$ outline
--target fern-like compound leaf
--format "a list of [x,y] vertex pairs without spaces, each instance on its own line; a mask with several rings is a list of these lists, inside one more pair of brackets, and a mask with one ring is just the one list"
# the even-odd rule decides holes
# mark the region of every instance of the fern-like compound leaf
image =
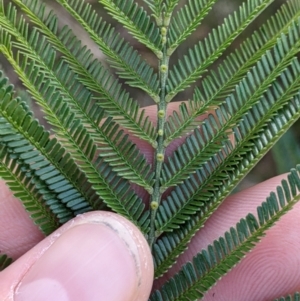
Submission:
[[173,16],[171,20],[168,34],[169,34],[168,38],[167,43],[168,50],[167,51],[168,55],[171,55],[180,44],[201,24],[201,22],[211,9],[216,0],[190,0]]
[[234,14],[225,19],[223,24],[216,29],[213,30],[205,40],[198,43],[194,48],[189,50],[187,55],[174,66],[172,70],[170,70],[169,77],[167,83],[167,90],[166,101],[170,101],[174,96],[188,87],[198,79],[199,79],[206,70],[224,51],[241,32],[255,19],[257,15],[261,13],[273,0],[249,0],[242,4],[237,13]]
[[173,301],[194,300],[203,297],[206,291],[214,285],[218,280],[235,266],[248,252],[252,250],[255,246],[262,238],[267,230],[278,221],[278,219],[288,211],[292,209],[293,205],[299,201],[300,197],[300,165],[297,168],[292,170],[288,177],[288,181],[283,180],[282,185],[277,187],[276,193],[272,192],[268,198],[257,209],[258,220],[254,215],[249,214],[238,222],[236,227],[231,227],[225,234],[225,235],[217,240],[205,250],[197,254],[192,261],[184,265],[178,273],[164,284],[161,289],[154,292],[149,300],[152,301]]
[[104,6],[112,16],[114,18],[122,24],[123,24],[136,39],[153,51],[156,55],[160,56],[161,52],[160,48],[161,38],[159,30],[155,23],[151,19],[145,10],[132,0],[125,1],[121,0],[99,0]]
[[[218,60],[232,42],[273,0],[243,0],[240,8],[193,48],[171,68],[173,52],[200,24],[216,0],[186,0],[182,8],[180,0],[144,0],[152,14],[151,16],[133,0],[99,0],[109,13],[138,40],[157,55],[158,73],[113,28],[95,13],[87,0],[56,0],[98,46],[107,58],[105,65],[97,59],[69,27],[63,26],[53,11],[49,12],[44,0],[0,0],[0,51],[14,68],[25,87],[42,108],[59,141],[44,130],[21,99],[15,98],[13,89],[0,75],[0,175],[23,204],[31,217],[44,233],[48,234],[77,214],[92,210],[110,209],[132,221],[145,234],[153,254],[156,278],[162,276],[187,247],[190,240],[239,182],[300,115],[300,66],[299,62],[300,36],[300,1],[287,0],[278,13],[224,60]],[[257,243],[267,229],[299,199],[300,179],[298,166],[258,210],[258,220],[249,215],[186,265],[158,291],[152,294],[149,300],[197,300]],[[130,87],[143,90],[158,104],[157,129],[130,95]],[[192,100],[184,103],[166,120],[167,103],[206,73],[208,69],[212,69],[195,90]],[[147,147],[152,146],[153,167],[134,144],[136,137],[147,142]],[[149,204],[145,206],[134,190],[137,185],[150,195]],[[185,142],[177,140],[169,149],[175,148],[177,142],[181,145],[170,156],[167,148],[172,141],[185,135]],[[20,16],[10,2],[14,2],[25,12],[26,18]]]
[[[82,46],[80,41],[72,31],[68,27],[64,27],[58,34],[58,18],[51,12],[48,14],[45,13],[45,7],[41,5],[38,0],[28,1],[30,0],[14,0],[30,18],[32,22],[38,26],[40,31],[42,32],[56,49],[64,55],[64,60],[68,63],[70,67],[78,76],[78,80],[82,83],[91,91],[95,93],[101,93],[101,96],[96,96],[92,98],[99,100],[99,105],[104,108],[107,113],[119,121],[118,123],[140,138],[149,142],[154,145],[156,144],[155,137],[155,129],[148,117],[145,117],[145,111],[141,110],[137,102],[130,98],[128,94],[124,91],[116,78],[112,77],[107,70],[103,67],[101,63],[94,59],[91,51]],[[15,13],[10,14],[15,16]]]
[[5,254],[0,254],[0,272],[2,271],[11,264],[13,260]]
[[227,96],[231,93],[235,86],[247,73],[250,67],[254,65],[261,57],[265,52],[273,47],[282,33],[287,34],[290,26],[296,29],[300,22],[300,2],[296,0],[288,2],[282,6],[280,10],[257,31],[248,39],[242,44],[240,48],[226,58],[220,65],[217,71],[210,71],[201,84],[195,91],[193,99],[186,104],[183,103],[179,108],[179,112],[175,112],[170,116],[166,125],[166,138],[164,142],[166,146],[175,139],[185,134],[190,132],[200,124],[198,117],[206,113],[211,107],[218,106],[222,103]]

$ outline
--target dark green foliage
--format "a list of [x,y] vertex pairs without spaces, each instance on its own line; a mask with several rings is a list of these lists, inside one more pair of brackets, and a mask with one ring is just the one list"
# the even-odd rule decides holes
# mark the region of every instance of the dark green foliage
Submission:
[[[0,74],[0,174],[12,191],[22,202],[33,220],[46,235],[76,215],[93,210],[111,210],[131,220],[144,234],[152,251],[156,278],[163,276],[187,248],[190,240],[243,178],[300,116],[300,1],[294,0],[286,1],[275,14],[228,55],[224,55],[231,44],[274,0],[244,0],[240,7],[202,40],[184,52],[182,57],[171,66],[169,62],[173,53],[201,24],[217,0],[188,0],[183,7],[180,0],[145,0],[148,10],[131,0],[99,0],[105,9],[137,40],[151,51],[157,59],[157,68],[150,65],[136,49],[117,32],[113,25],[103,20],[85,0],[57,0],[58,4],[81,26],[106,57],[106,62],[100,61],[81,41],[69,26],[60,26],[58,17],[40,0],[14,0],[6,4],[0,1],[0,51],[11,65],[31,96],[43,111],[54,137],[34,117],[27,104],[17,94],[4,76]],[[238,223],[182,267],[179,272],[150,297],[151,301],[195,300],[199,298],[250,251],[270,227],[300,199],[299,165],[257,210],[258,219],[250,213]],[[157,104],[157,125],[153,123],[147,113],[131,95],[129,87],[142,90]],[[181,103],[178,111],[166,116],[168,103],[179,93],[194,84],[199,78],[203,79],[194,89],[189,101]],[[174,140],[183,137],[182,142],[170,155],[166,156],[167,149]],[[151,150],[152,160],[143,154],[141,143]],[[10,261],[3,254],[0,258],[0,268],[4,268]],[[139,196],[141,191],[148,203]],[[24,16],[19,16],[19,9],[23,11]]]

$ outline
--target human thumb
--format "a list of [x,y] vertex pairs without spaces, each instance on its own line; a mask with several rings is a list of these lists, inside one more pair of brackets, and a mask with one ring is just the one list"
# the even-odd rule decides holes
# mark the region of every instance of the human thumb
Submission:
[[6,269],[0,273],[0,300],[5,301],[70,301],[92,301],[96,300],[111,301],[148,301],[153,279],[153,264],[151,254],[146,241],[140,231],[129,221],[115,214],[106,212],[93,212],[86,214],[80,215],[60,228],[41,242]]

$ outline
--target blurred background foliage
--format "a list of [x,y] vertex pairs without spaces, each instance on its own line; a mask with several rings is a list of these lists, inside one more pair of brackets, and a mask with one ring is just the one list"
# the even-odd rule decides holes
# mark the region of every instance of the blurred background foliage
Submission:
[[[249,174],[240,184],[234,192],[243,189],[277,175],[288,171],[298,163],[300,158],[299,132],[300,122],[297,122],[277,143],[273,148]],[[192,47],[198,40],[205,38],[211,29],[221,24],[224,18],[235,10],[244,1],[240,0],[218,0],[197,31],[192,34],[186,42],[181,45],[172,57],[171,64],[179,59],[186,53],[188,48]],[[105,64],[105,57],[91,40],[85,32],[59,4],[54,0],[43,0],[49,10],[54,10],[60,19],[60,27],[66,25],[70,26],[83,43],[93,52],[96,58],[100,60]],[[124,37],[128,41],[137,49],[144,59],[157,70],[157,62],[155,56],[151,53],[142,45],[131,37],[118,23],[109,16],[97,0],[85,0],[91,4],[104,21],[112,23],[115,27]],[[216,63],[212,68],[216,68],[223,58],[234,49],[264,22],[272,16],[276,11],[287,0],[275,0],[256,21],[249,26],[246,31],[238,37],[224,55]],[[42,114],[38,108],[22,86],[22,84],[6,60],[0,55],[0,68],[10,79],[15,86],[20,96],[25,97],[31,104],[37,118],[41,120],[47,128],[47,123],[43,120]],[[138,100],[141,106],[153,105],[150,98],[139,90],[126,87],[134,99]],[[176,96],[175,101],[180,101],[188,99],[192,96],[193,87]],[[137,3],[147,9],[147,7],[143,0],[136,0]],[[180,4],[177,9],[186,4],[187,0],[180,0]],[[8,0],[4,0],[4,6],[12,1]],[[200,80],[194,85],[199,85]]]

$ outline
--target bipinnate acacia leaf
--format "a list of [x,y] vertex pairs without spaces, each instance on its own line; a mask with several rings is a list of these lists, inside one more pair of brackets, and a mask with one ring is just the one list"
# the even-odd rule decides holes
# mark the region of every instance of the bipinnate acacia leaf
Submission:
[[[172,0],[147,0],[137,3],[133,0],[98,0],[108,13],[139,43],[137,47],[118,33],[117,27],[85,0],[57,0],[58,6],[76,22],[107,59],[105,63],[83,42],[72,27],[63,24],[42,0],[0,0],[0,50],[32,97],[44,113],[54,137],[34,118],[30,108],[16,93],[5,77],[0,74],[0,174],[12,191],[22,202],[33,220],[46,235],[78,214],[93,210],[110,210],[126,217],[142,231],[148,242],[153,254],[156,278],[161,277],[175,263],[177,258],[188,246],[191,239],[240,181],[300,116],[300,66],[299,62],[300,42],[300,1],[287,0],[276,13],[244,42],[241,34],[274,0],[246,0],[203,40],[185,50],[181,47],[182,58],[176,60],[173,54],[201,24],[217,0],[184,1]],[[150,297],[151,301],[192,300],[199,299],[255,245],[269,228],[298,201],[300,184],[298,165],[282,183],[257,210],[257,218],[250,214],[183,266],[181,270]],[[143,91],[157,106],[156,125],[151,121],[146,109],[140,107],[139,96],[132,97],[132,88]],[[169,103],[173,98],[197,82],[192,99],[181,104],[171,116],[166,116]],[[140,51],[140,46],[146,46],[158,61],[155,67],[149,64]],[[232,45],[241,42],[239,48],[226,56]],[[0,264],[8,260],[2,254]],[[177,138],[185,138],[178,143]]]

